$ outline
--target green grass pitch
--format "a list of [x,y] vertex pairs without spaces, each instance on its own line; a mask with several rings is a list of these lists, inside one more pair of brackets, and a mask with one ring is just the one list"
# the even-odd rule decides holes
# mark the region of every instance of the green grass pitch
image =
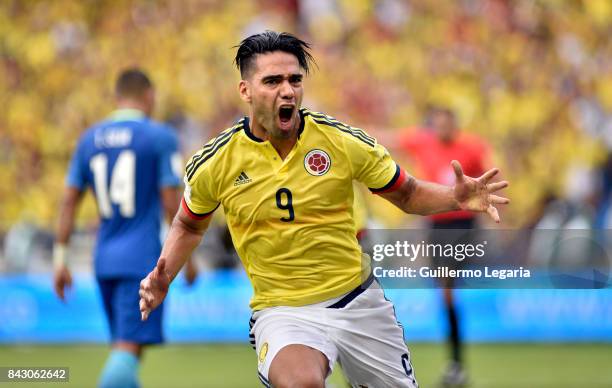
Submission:
[[[466,355],[471,382],[470,388],[489,388],[522,387],[529,388],[612,387],[612,344],[479,344],[467,346]],[[261,387],[256,375],[256,356],[248,345],[194,345],[171,345],[149,349],[145,355],[141,371],[142,388],[163,387],[187,387],[234,388]],[[95,387],[98,374],[109,350],[106,346],[94,345],[54,346],[25,345],[21,346],[0,346],[0,366],[68,366],[70,370],[70,383],[28,383],[0,383],[0,388],[4,386],[27,387]],[[446,348],[440,344],[411,344],[411,349],[416,376],[422,388],[435,387],[441,372],[446,364]],[[328,380],[328,387],[345,388],[340,374],[334,373]]]

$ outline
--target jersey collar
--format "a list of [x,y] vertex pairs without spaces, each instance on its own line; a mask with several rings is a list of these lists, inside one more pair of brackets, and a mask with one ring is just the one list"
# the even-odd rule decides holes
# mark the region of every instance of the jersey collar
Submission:
[[299,140],[304,130],[305,125],[304,110],[306,108],[301,108],[299,109],[300,125],[298,131],[298,138]]
[[[253,134],[250,128],[249,116],[245,116],[247,117],[244,117],[244,130],[246,135],[252,140],[259,143],[265,142],[264,141]],[[299,140],[305,128],[304,108],[300,108],[299,110],[300,124],[298,130],[298,138]]]
[[131,108],[121,108],[123,109],[118,109],[114,111],[110,114],[109,118],[114,121],[142,120],[146,118],[145,113],[140,110]]
[[250,121],[248,116],[245,116],[243,120],[245,134],[252,140],[259,143],[263,143],[264,141],[253,134],[250,128]]

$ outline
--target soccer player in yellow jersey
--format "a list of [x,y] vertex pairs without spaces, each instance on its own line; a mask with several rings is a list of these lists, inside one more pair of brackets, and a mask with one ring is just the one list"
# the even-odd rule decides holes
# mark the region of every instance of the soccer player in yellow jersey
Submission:
[[397,323],[393,308],[370,273],[369,258],[363,256],[357,241],[353,213],[353,178],[405,211],[422,215],[458,209],[486,212],[495,220],[500,221],[495,206],[509,201],[492,193],[506,186],[506,182],[488,183],[498,170],[493,169],[476,179],[464,176],[459,163],[453,162],[457,182],[452,187],[415,180],[398,167],[385,149],[363,131],[344,124],[324,114],[301,108],[304,77],[312,60],[308,44],[290,34],[268,31],[245,38],[237,48],[236,62],[242,77],[238,88],[241,99],[249,105],[249,115],[207,143],[187,164],[185,178],[186,188],[182,204],[174,220],[156,267],[141,283],[140,308],[143,320],[165,298],[169,285],[201,239],[210,221],[209,215],[222,204],[234,243],[253,287],[251,341],[257,351],[259,378],[266,387],[323,387],[334,363],[338,360],[352,386],[379,387],[417,387],[401,326]]

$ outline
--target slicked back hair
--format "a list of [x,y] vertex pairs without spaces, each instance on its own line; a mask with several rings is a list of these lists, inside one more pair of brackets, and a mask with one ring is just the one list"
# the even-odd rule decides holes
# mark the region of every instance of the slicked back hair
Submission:
[[310,45],[304,41],[286,32],[279,33],[274,31],[266,30],[265,32],[249,36],[241,41],[237,48],[238,48],[234,62],[241,74],[242,79],[246,79],[253,67],[257,55],[276,51],[280,51],[292,54],[297,58],[301,68],[308,74],[310,64],[315,62],[313,57],[309,51]]
[[131,68],[123,71],[121,73],[118,77],[115,86],[115,92],[119,97],[138,98],[142,97],[145,93],[147,91],[153,87],[153,85],[148,76],[141,70],[137,68]]

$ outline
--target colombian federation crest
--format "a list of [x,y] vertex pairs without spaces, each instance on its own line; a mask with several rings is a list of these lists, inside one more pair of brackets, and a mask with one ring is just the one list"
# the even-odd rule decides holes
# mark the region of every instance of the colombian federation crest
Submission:
[[327,173],[331,166],[331,159],[329,155],[324,151],[319,149],[314,149],[307,153],[304,159],[304,167],[308,173],[314,176],[321,176]]

